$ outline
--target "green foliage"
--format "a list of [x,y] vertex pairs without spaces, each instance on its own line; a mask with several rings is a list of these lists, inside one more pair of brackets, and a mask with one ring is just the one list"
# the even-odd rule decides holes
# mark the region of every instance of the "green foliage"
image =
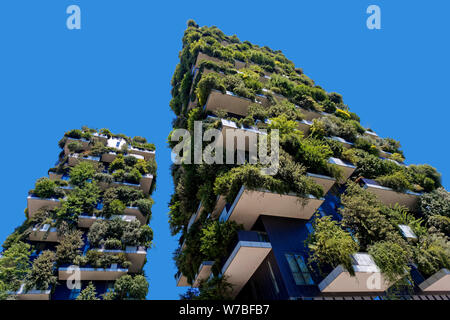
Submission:
[[419,270],[423,275],[427,276],[431,276],[442,268],[450,268],[450,242],[446,238],[441,235],[437,234],[427,234],[419,239],[417,246],[414,251],[414,257]]
[[18,242],[13,244],[6,250],[2,254],[0,258],[0,281],[3,285],[3,291],[0,287],[0,293],[10,291],[17,291],[31,269],[29,260],[30,252],[30,245],[23,242]]
[[232,286],[227,280],[226,277],[222,277],[216,276],[206,281],[202,281],[199,287],[200,292],[198,296],[192,298],[195,300],[231,300]]
[[109,218],[112,216],[118,215],[122,215],[124,212],[126,208],[125,204],[121,201],[118,199],[114,199],[104,208],[103,212],[103,216],[107,218]]
[[376,264],[380,269],[384,276],[391,284],[397,282],[401,278],[402,278],[408,273],[410,269],[408,265],[410,257],[410,253],[397,243],[389,241],[380,241],[368,247],[368,252],[373,258]]
[[82,239],[82,231],[78,230],[72,230],[65,234],[62,238],[59,243],[56,247],[56,259],[59,264],[64,264],[68,263],[68,264],[72,263],[76,256],[80,254],[80,248],[83,246],[84,242]]
[[226,88],[223,82],[223,78],[219,75],[215,73],[209,73],[209,74],[202,76],[201,80],[199,81],[195,92],[198,98],[199,104],[201,106],[205,105],[208,97],[212,89],[216,89],[225,94]]
[[47,250],[41,253],[34,261],[30,272],[27,277],[25,286],[26,290],[36,289],[37,290],[47,290],[51,286],[55,285],[57,281],[57,277],[53,273],[56,256],[55,252]]
[[112,299],[119,300],[145,300],[146,296],[148,292],[148,283],[146,279],[143,275],[136,275],[133,277],[130,275],[124,275],[115,281],[113,294],[111,296]]
[[377,178],[376,181],[380,183],[381,185],[394,189],[395,191],[402,192],[413,189],[407,177],[404,172],[405,171],[400,170],[393,173],[389,175],[385,175]]
[[441,232],[448,235],[450,234],[450,217],[441,215],[432,215],[434,216],[430,216],[428,220],[428,224],[432,227]]
[[88,179],[92,179],[96,171],[92,163],[84,161],[79,163],[75,166],[70,169],[70,183],[75,186],[82,186]]
[[212,221],[205,226],[201,231],[202,235],[200,241],[201,242],[200,249],[201,253],[205,256],[208,261],[215,261],[218,265],[225,252],[227,252],[232,242],[236,240],[237,236],[237,231],[243,228],[232,221],[221,222],[217,221]]
[[62,194],[57,188],[57,187],[56,183],[48,178],[45,177],[43,178],[38,179],[35,185],[34,192],[35,195],[41,198],[51,198],[57,196],[62,196]]
[[382,205],[374,194],[360,187],[356,183],[348,182],[346,193],[341,198],[341,202],[343,207],[338,209],[342,217],[342,222],[343,226],[349,228],[357,239],[361,249],[365,249],[367,246],[376,242],[395,237],[396,239],[400,237],[396,230],[381,211]]
[[90,244],[94,247],[99,247],[109,241],[113,239],[120,240],[122,247],[129,246],[150,246],[153,239],[153,233],[151,229],[148,225],[141,225],[139,221],[135,220],[130,222],[121,220],[120,218],[116,218],[106,221],[96,221],[90,228],[87,236]]
[[67,146],[68,150],[73,153],[78,153],[84,150],[83,144],[79,141],[72,141],[67,144]]
[[420,196],[418,206],[422,214],[429,217],[436,215],[440,215],[445,216],[450,218],[450,193],[443,188],[439,188],[429,193],[425,193]]
[[100,300],[97,297],[96,289],[92,282],[89,282],[88,286],[83,289],[77,297],[76,300]]
[[316,263],[320,268],[330,266],[334,268],[342,264],[349,273],[353,275],[354,271],[352,265],[351,255],[357,252],[359,248],[357,243],[354,241],[349,233],[343,230],[337,222],[332,220],[328,215],[324,217],[315,219],[313,227],[314,231],[310,236],[307,241],[308,246],[311,251],[311,254],[309,258],[309,263]]

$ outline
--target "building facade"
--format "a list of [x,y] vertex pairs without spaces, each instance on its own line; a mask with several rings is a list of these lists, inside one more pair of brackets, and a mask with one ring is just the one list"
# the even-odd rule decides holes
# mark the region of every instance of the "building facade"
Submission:
[[[84,127],[66,132],[58,144],[62,150],[55,166],[48,171],[48,177],[39,178],[27,198],[26,221],[6,239],[0,259],[2,278],[2,297],[8,299],[28,300],[107,299],[145,299],[148,289],[148,284],[142,269],[146,261],[147,249],[152,243],[153,233],[149,225],[153,201],[150,197],[156,182],[155,146],[142,137],[131,138],[121,134],[113,134],[107,129],[95,130]],[[14,263],[17,267],[15,273],[9,269]]]
[[[231,298],[240,300],[277,299],[414,299],[450,299],[449,247],[450,195],[441,187],[441,175],[429,165],[407,165],[399,142],[390,138],[381,138],[372,130],[361,125],[359,117],[346,106],[340,94],[326,91],[309,78],[280,52],[226,35],[215,27],[201,27],[189,20],[183,39],[183,48],[172,81],[172,100],[170,105],[176,116],[169,140],[174,149],[178,140],[172,138],[178,128],[193,133],[195,121],[202,121],[203,129],[217,129],[221,134],[202,145],[226,146],[225,139],[242,139],[243,143],[232,144],[236,157],[236,163],[194,164],[184,163],[174,165],[172,171],[175,187],[171,202],[170,221],[172,233],[180,235],[180,246],[175,254],[175,261],[179,271],[176,276],[177,286],[191,287],[184,298],[203,299]],[[261,165],[249,163],[249,149],[254,137],[268,134],[276,128],[279,132],[280,155],[278,172],[270,176],[261,174]]]

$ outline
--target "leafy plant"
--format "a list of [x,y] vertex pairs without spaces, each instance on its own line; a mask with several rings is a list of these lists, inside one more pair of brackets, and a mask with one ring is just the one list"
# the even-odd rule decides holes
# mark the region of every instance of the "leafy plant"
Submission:
[[343,265],[346,270],[351,274],[354,275],[354,271],[352,265],[351,255],[357,252],[359,248],[357,243],[352,238],[350,234],[342,229],[340,225],[335,221],[331,220],[331,217],[326,216],[324,217],[315,219],[313,225],[314,231],[307,240],[308,247],[311,251],[309,259],[309,263],[316,263],[321,268],[328,266],[335,268],[339,265]]

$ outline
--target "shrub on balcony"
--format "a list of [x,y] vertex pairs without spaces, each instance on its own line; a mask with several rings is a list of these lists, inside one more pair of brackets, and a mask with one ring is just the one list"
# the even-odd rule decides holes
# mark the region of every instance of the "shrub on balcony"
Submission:
[[412,186],[404,172],[404,171],[400,170],[388,175],[385,175],[377,178],[376,181],[380,183],[382,185],[386,187],[392,188],[394,190],[400,192],[404,192],[407,190],[411,190]]
[[237,232],[243,228],[233,221],[219,222],[221,221],[210,221],[205,227],[200,230],[202,234],[200,240],[201,243],[200,248],[201,253],[205,256],[208,261],[215,261],[217,265],[219,265],[225,254],[229,253],[229,248],[233,241],[235,241],[237,237]]
[[215,73],[210,73],[206,75],[203,75],[200,81],[199,81],[195,90],[196,95],[197,95],[200,106],[204,106],[210,93],[212,89],[218,90],[225,94],[226,88],[223,81],[223,78],[219,75]]
[[75,166],[70,169],[70,183],[75,186],[80,186],[84,184],[88,180],[93,178],[96,172],[96,169],[95,169],[93,164],[88,162],[80,162]]
[[374,261],[388,282],[393,283],[397,282],[408,274],[410,269],[408,265],[410,260],[411,256],[410,252],[403,247],[397,243],[389,241],[381,241],[369,246],[368,253],[373,257]]
[[146,279],[143,275],[136,275],[133,277],[130,275],[123,275],[115,281],[114,286],[114,291],[108,295],[105,300],[145,300],[146,296],[148,292],[148,283]]
[[150,246],[153,239],[153,233],[151,229],[148,225],[141,225],[139,221],[135,220],[130,222],[119,219],[114,219],[110,221],[96,221],[90,228],[87,236],[90,244],[94,247],[100,247],[108,240],[115,239],[120,240],[123,247],[128,246]]
[[56,259],[56,254],[52,251],[46,250],[41,253],[39,257],[34,260],[31,270],[27,277],[25,284],[26,291],[33,289],[40,290],[47,290],[51,286],[55,285],[57,281],[57,278],[54,274],[54,266]]
[[136,201],[140,199],[144,199],[146,197],[141,190],[137,190],[131,187],[125,186],[120,186],[116,187],[110,188],[104,192],[103,199],[103,203],[105,207],[109,206],[113,200],[117,199],[123,202],[126,206],[130,206]]
[[108,204],[107,206],[104,206],[103,211],[103,216],[107,218],[109,218],[112,216],[118,215],[122,215],[124,212],[126,208],[125,204],[121,201],[119,199],[115,199],[109,203]]
[[145,217],[150,218],[152,213],[151,209],[154,203],[155,202],[151,199],[148,198],[144,199],[140,199],[134,202],[133,205],[137,206],[139,209],[139,210]]
[[343,265],[346,270],[352,275],[354,275],[354,271],[352,265],[351,255],[357,252],[359,248],[357,243],[352,238],[350,234],[342,229],[340,225],[335,221],[331,220],[331,217],[327,216],[315,219],[313,225],[314,231],[307,240],[308,248],[312,251],[309,260],[310,264],[316,263],[321,271],[325,267],[331,266],[333,269],[339,265]]
[[104,245],[105,249],[122,249],[122,242],[118,239],[106,239],[106,241],[104,241]]
[[428,221],[427,221],[430,227],[432,227],[441,232],[444,234],[450,234],[450,217],[441,215],[435,215],[430,217],[429,217]]
[[29,272],[31,268],[29,259],[31,246],[23,242],[16,242],[3,252],[0,258],[0,283],[4,283],[4,289],[0,288],[0,296],[2,292],[17,291]]
[[125,254],[121,252],[117,254],[115,253],[103,252],[92,250],[88,250],[85,256],[77,256],[72,263],[77,264],[81,267],[89,265],[95,268],[110,268],[112,264],[116,264],[121,267],[128,268],[131,264],[127,259]]
[[342,138],[350,142],[354,142],[356,139],[358,133],[351,121],[345,121],[337,117],[333,116],[328,116],[318,119],[314,119],[313,124],[311,128],[311,132],[312,136],[320,138],[325,137],[333,136],[337,136]]
[[59,264],[71,263],[76,256],[80,254],[80,248],[83,246],[84,242],[82,239],[82,235],[83,233],[79,230],[72,230],[64,235],[59,243],[56,247],[56,259]]
[[383,141],[382,142],[381,146],[382,150],[383,150],[390,153],[401,153],[400,149],[401,147],[400,142],[395,140],[391,138],[385,138],[381,140]]
[[199,294],[192,299],[196,300],[231,300],[232,286],[227,280],[225,276],[216,276],[212,278],[201,282],[199,288]]
[[447,238],[439,234],[429,234],[420,238],[418,243],[414,250],[414,259],[417,265],[419,270],[425,277],[429,277],[438,271],[442,268],[450,268],[450,243]]
[[361,249],[365,249],[368,245],[384,240],[393,238],[397,239],[400,237],[396,229],[389,221],[385,215],[381,212],[382,206],[375,195],[369,191],[362,188],[353,182],[348,182],[345,194],[341,196],[341,202],[344,207],[337,209],[342,216],[342,222],[343,226],[350,229],[358,241]]
[[40,198],[56,198],[63,197],[64,195],[63,191],[57,188],[57,184],[52,180],[48,178],[44,177],[37,180],[35,185],[34,192],[35,195]]
[[109,170],[111,173],[117,170],[124,169],[125,169],[125,163],[124,156],[121,154],[120,154],[116,156],[116,157],[111,163],[109,167]]
[[372,139],[368,137],[364,136],[361,136],[356,139],[354,143],[354,147],[363,150],[372,155],[377,156],[379,155],[379,151],[376,145]]
[[65,133],[65,136],[70,138],[77,139],[81,139],[83,134],[82,130],[78,129],[73,129]]
[[92,282],[89,282],[88,286],[83,289],[77,297],[76,300],[100,300],[97,297],[96,289]]
[[83,149],[83,144],[79,141],[72,141],[67,144],[67,146],[68,150],[73,153],[77,153],[82,152],[84,148]]
[[426,164],[424,165],[412,165],[408,166],[407,172],[409,180],[414,184],[417,184],[423,188],[426,192],[430,192],[437,188],[441,187],[441,174],[437,172],[437,170],[431,166]]

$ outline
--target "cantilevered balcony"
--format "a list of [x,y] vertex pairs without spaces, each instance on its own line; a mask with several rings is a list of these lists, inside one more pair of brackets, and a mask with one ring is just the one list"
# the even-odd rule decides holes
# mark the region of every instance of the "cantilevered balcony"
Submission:
[[213,89],[209,95],[204,108],[205,110],[210,111],[224,110],[231,114],[242,116],[246,116],[248,111],[248,107],[255,102],[247,98],[242,97],[238,96],[233,93],[229,91],[223,93],[217,90]]
[[224,264],[221,270],[222,275],[226,277],[227,281],[232,285],[232,297],[236,297],[236,296],[248,281],[261,264],[272,249],[272,247],[266,234],[253,231],[239,231],[237,242]]
[[[79,276],[80,276],[79,280],[84,281],[84,280],[97,281],[112,281],[117,279],[123,275],[128,274],[128,269],[124,268],[118,268],[117,264],[113,264],[108,268],[103,268],[81,267],[79,269]],[[75,270],[68,267],[59,267],[58,270],[58,280],[67,280],[71,276],[75,275]]]
[[96,156],[84,156],[80,154],[76,153],[71,153],[68,158],[68,162],[69,166],[75,166],[81,161],[87,161],[97,163],[100,161],[100,157]]
[[294,193],[288,194],[279,194],[271,192],[267,190],[250,190],[242,186],[231,207],[225,207],[222,212],[220,219],[222,221],[230,220],[243,225],[246,230],[250,230],[260,215],[266,215],[293,218],[309,220],[314,213],[325,199],[318,199],[311,195],[301,198]]
[[420,289],[425,292],[449,292],[450,290],[450,270],[444,268],[439,271],[418,285]]
[[138,207],[134,207],[128,206],[125,208],[124,215],[133,216],[141,222],[141,224],[146,224],[147,222],[147,217],[140,211]]
[[198,69],[199,68],[202,61],[209,61],[219,63],[223,60],[220,59],[215,57],[212,57],[208,55],[201,52],[199,52],[197,56],[196,62],[192,70]]
[[311,173],[307,173],[306,175],[323,188],[324,194],[326,194],[334,184],[336,181],[336,179],[335,178],[324,175]]
[[330,157],[328,161],[328,163],[337,165],[342,171],[342,176],[340,181],[341,183],[346,181],[353,173],[356,170],[356,166],[355,166],[348,162],[342,160],[338,158]]
[[195,277],[194,283],[193,283],[192,287],[199,287],[200,283],[203,281],[208,279],[212,272],[212,270],[211,270],[214,263],[214,261],[203,261],[199,268],[199,269]]
[[63,175],[62,173],[49,172],[48,175],[49,175],[49,179],[54,181],[62,179]]
[[352,266],[355,274],[353,277],[341,264],[337,267],[320,282],[318,286],[321,292],[326,293],[336,293],[353,292],[357,293],[370,292],[382,292],[388,289],[390,285],[383,276],[370,255],[366,253],[357,253],[352,256],[353,264]]
[[129,272],[134,273],[138,272],[142,268],[144,264],[146,259],[147,251],[145,247],[141,246],[126,246],[125,250],[103,249],[92,249],[99,252],[115,254],[125,253],[127,260],[131,262],[131,265],[128,269]]
[[52,198],[40,198],[34,195],[30,195],[27,197],[28,217],[31,219],[38,210],[45,208],[49,209],[53,209],[59,206],[60,206],[61,202],[60,199]]
[[136,147],[129,145],[128,150],[128,154],[131,155],[143,156],[144,160],[148,161],[155,158],[156,151],[154,150],[149,150],[141,148]]
[[187,280],[187,277],[185,276],[179,271],[178,273],[177,271],[176,277],[175,275],[177,287],[185,287],[190,286]]
[[67,138],[66,142],[64,146],[64,151],[65,155],[69,155],[72,151],[69,150],[68,145],[72,142],[78,142],[81,144],[83,151],[86,150],[88,150],[90,146],[90,141],[82,138],[81,139]]
[[130,215],[126,215],[114,216],[110,218],[106,218],[101,216],[89,215],[83,214],[78,216],[78,227],[80,228],[84,228],[88,229],[89,228],[97,221],[108,220],[112,220],[113,218],[120,217],[123,221],[127,221],[130,222],[137,219],[136,216]]
[[15,292],[9,292],[10,295],[14,295],[15,296],[17,300],[49,300],[50,298],[51,291],[50,289],[46,290],[39,290],[33,289],[26,291],[25,286],[25,284],[22,284],[19,290]]
[[202,203],[200,201],[200,203],[197,210],[191,217],[188,224],[187,229],[189,231],[192,225],[198,220],[203,209]]
[[313,120],[321,117],[327,115],[327,113],[322,112],[314,110],[308,110],[300,107],[296,105],[295,107],[300,110],[303,115],[304,115],[304,119],[308,121],[312,121]]
[[50,224],[45,224],[39,227],[33,227],[29,236],[29,240],[31,241],[48,242],[59,242],[60,240],[57,228],[53,227],[52,228]]
[[145,194],[149,194],[151,187],[153,179],[153,175],[151,174],[145,174],[147,175],[142,175],[140,182],[140,188]]
[[331,137],[327,137],[327,139],[333,140],[339,142],[343,147],[347,149],[351,148],[354,144],[353,143],[346,140],[340,137],[333,136]]
[[313,123],[312,121],[306,120],[300,120],[302,121],[297,121],[298,127],[299,130],[302,131],[305,137],[309,135],[310,130]]
[[377,181],[369,179],[360,179],[360,182],[364,188],[374,193],[383,204],[392,206],[397,203],[406,207],[414,211],[418,200],[421,194],[413,192],[408,190],[404,192],[399,192],[387,187],[380,185]]

